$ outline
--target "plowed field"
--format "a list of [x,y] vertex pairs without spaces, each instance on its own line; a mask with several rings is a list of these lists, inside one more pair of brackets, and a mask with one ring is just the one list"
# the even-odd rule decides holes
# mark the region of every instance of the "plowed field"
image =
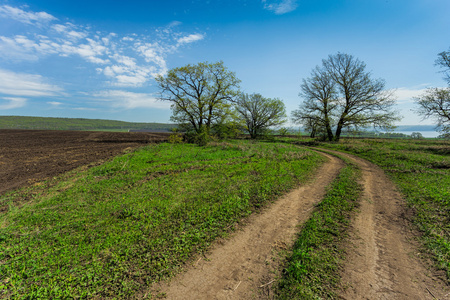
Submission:
[[0,194],[7,191],[32,184],[74,169],[81,166],[111,158],[116,155],[123,153],[126,149],[132,149],[146,144],[167,141],[169,133],[119,132],[66,131],[20,130],[2,130],[0,132]]

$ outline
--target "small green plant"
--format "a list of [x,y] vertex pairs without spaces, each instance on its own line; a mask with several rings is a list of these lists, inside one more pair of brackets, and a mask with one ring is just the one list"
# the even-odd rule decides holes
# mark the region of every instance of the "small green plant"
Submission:
[[0,196],[0,203],[13,203],[12,199],[28,199],[26,205],[14,207],[0,216],[0,298],[23,299],[40,299],[105,298],[128,299],[136,297],[151,284],[172,276],[180,271],[181,266],[198,254],[206,251],[215,239],[226,236],[236,223],[300,183],[306,181],[323,160],[320,156],[306,149],[291,145],[272,143],[271,144],[242,142],[213,143],[202,147],[192,144],[156,144],[138,149],[104,164],[84,171],[79,170],[49,188],[36,187]]
[[281,279],[276,287],[277,299],[313,299],[336,298],[334,290],[339,282],[339,267],[344,258],[345,241],[348,235],[347,230],[351,213],[357,206],[361,191],[360,185],[355,186],[359,172],[356,166],[348,163],[331,185],[325,197],[313,213],[310,219],[304,224],[295,244],[291,255],[287,256],[287,262]]
[[169,136],[169,143],[173,144],[182,143],[183,141],[183,135],[179,133],[174,133]]
[[285,136],[289,134],[289,129],[284,127],[283,127],[278,130],[278,134],[282,136]]

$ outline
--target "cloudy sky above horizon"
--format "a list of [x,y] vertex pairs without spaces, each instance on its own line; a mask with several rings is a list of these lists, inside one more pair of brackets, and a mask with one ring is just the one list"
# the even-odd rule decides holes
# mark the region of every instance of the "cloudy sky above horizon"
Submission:
[[214,62],[221,61],[242,80],[241,87],[244,92],[282,98],[289,112],[297,108],[302,100],[298,95],[302,78],[308,77],[312,69],[331,54],[339,52],[351,54],[365,62],[373,77],[386,79],[386,88],[396,90],[399,110],[404,117],[400,124],[431,124],[429,120],[422,121],[413,111],[413,97],[420,95],[428,87],[446,86],[441,74],[434,64],[437,54],[450,48],[450,1],[446,0],[363,0],[283,0],[135,1],[66,1],[44,0],[28,1],[0,0],[0,115],[12,115],[109,119],[140,122],[168,122],[171,114],[168,103],[157,101],[158,90],[154,78],[172,68],[205,61]]

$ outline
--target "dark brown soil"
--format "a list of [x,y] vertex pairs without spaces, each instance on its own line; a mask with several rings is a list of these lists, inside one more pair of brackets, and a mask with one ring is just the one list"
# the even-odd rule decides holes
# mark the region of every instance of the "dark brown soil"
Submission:
[[73,131],[27,130],[8,130],[0,129],[0,194],[18,188],[30,185],[53,177],[81,166],[109,159],[129,149],[133,149],[146,144],[167,141],[169,133],[115,132]]

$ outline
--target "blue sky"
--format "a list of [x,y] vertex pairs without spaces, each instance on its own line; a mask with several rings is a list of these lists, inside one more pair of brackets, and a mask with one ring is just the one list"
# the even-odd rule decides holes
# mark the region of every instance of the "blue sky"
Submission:
[[399,109],[404,118],[399,124],[433,124],[428,120],[423,121],[411,110],[414,106],[412,97],[419,95],[428,87],[446,86],[438,67],[434,65],[437,54],[450,48],[450,0],[269,0],[115,1],[76,1],[42,0],[30,1],[0,0],[0,115],[12,115],[111,119],[138,122],[168,122],[171,114],[168,103],[157,101],[158,89],[153,77],[172,68],[205,61],[213,62],[221,61],[242,80],[241,89],[248,93],[259,93],[267,97],[277,97],[283,100],[289,113],[302,102],[298,95],[302,78],[308,77],[312,69],[330,54],[341,52],[351,54],[365,62],[373,77],[386,79],[386,89],[395,89]]

